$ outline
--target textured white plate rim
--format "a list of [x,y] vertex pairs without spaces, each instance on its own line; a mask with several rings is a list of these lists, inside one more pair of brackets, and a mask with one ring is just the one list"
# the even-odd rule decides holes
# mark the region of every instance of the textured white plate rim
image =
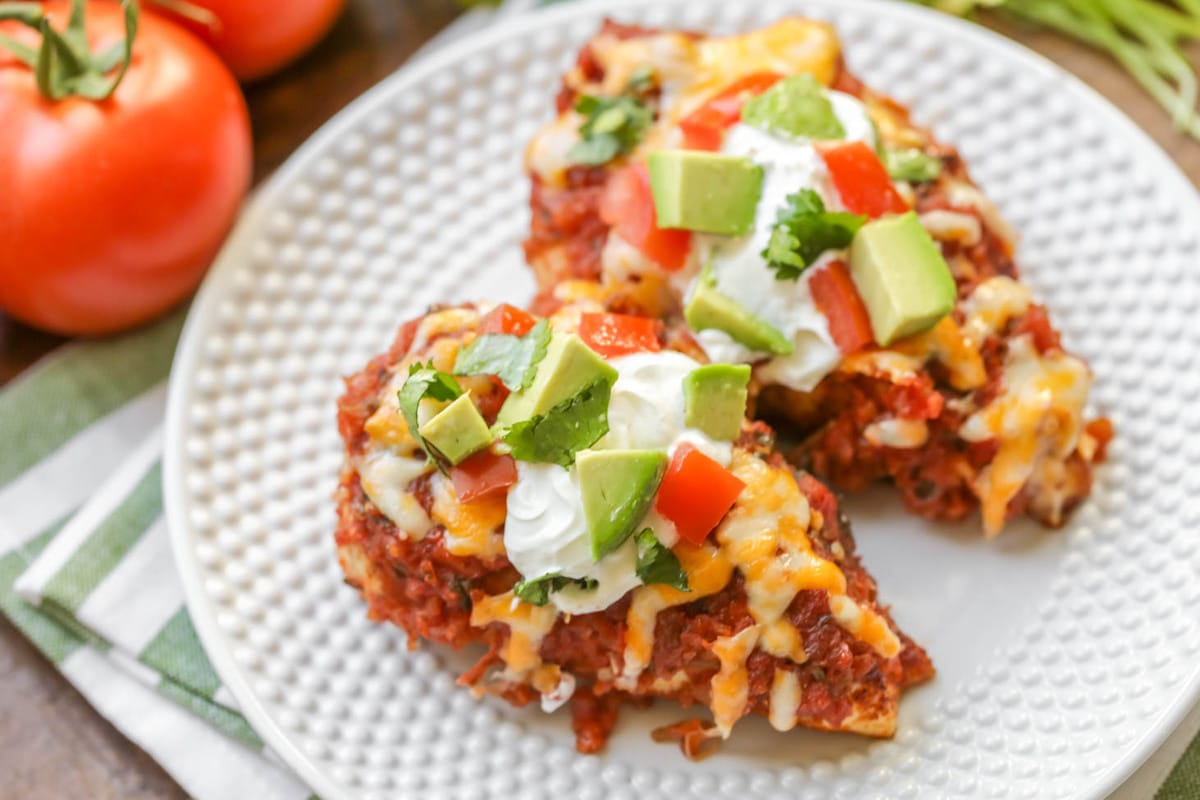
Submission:
[[[372,110],[399,85],[416,83],[481,46],[495,43],[514,33],[539,29],[573,17],[601,13],[619,15],[624,8],[681,5],[690,0],[575,0],[561,6],[512,17],[411,62],[363,94],[321,127],[267,182],[249,204],[200,289],[183,328],[172,369],[168,395],[163,471],[164,502],[173,553],[184,587],[185,601],[198,635],[216,670],[239,704],[240,709],[268,745],[324,800],[351,800],[341,787],[303,752],[265,708],[237,664],[203,585],[187,521],[186,478],[183,472],[187,401],[193,390],[192,376],[205,332],[235,268],[258,227],[261,218],[273,207],[275,198],[324,146]],[[981,47],[1001,49],[1057,82],[1056,90],[1073,93],[1097,114],[1139,143],[1144,155],[1153,157],[1158,182],[1171,184],[1172,192],[1192,205],[1191,217],[1200,219],[1200,195],[1156,142],[1099,93],[1046,58],[994,32],[929,9],[887,0],[838,0],[842,4],[912,19],[921,25],[939,28]],[[1103,798],[1120,786],[1166,739],[1200,699],[1200,667],[1196,668],[1170,704],[1140,740],[1131,744],[1120,759],[1081,791],[1078,797]],[[833,0],[815,0],[814,5],[833,5]],[[798,13],[803,11],[804,0],[795,0]]]

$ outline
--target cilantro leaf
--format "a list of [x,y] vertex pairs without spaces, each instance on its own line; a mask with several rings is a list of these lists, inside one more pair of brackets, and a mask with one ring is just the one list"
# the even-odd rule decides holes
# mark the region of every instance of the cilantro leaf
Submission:
[[684,592],[690,591],[686,575],[673,551],[662,544],[649,527],[636,535],[637,555],[636,574],[644,584],[663,584]]
[[941,173],[943,166],[941,159],[926,154],[917,148],[897,148],[884,150],[883,160],[889,174],[893,179],[917,183],[935,180]]
[[514,595],[526,603],[537,606],[545,606],[549,600],[549,594],[554,591],[558,591],[570,585],[575,585],[585,590],[594,590],[598,585],[598,581],[593,578],[572,578],[563,576],[557,573],[553,573],[530,580],[522,580],[515,584],[513,588]]
[[857,230],[868,220],[866,216],[842,212],[829,212],[818,194],[809,188],[787,196],[785,208],[780,209],[767,246],[761,253],[770,268],[775,271],[777,280],[795,280],[827,250],[847,248]]
[[478,337],[459,351],[453,370],[455,375],[496,375],[510,391],[519,391],[528,387],[536,374],[536,367],[545,356],[551,337],[551,332],[547,320],[541,320],[523,336],[507,334],[486,334]]
[[410,366],[408,378],[398,393],[398,402],[411,434],[423,448],[430,459],[443,471],[447,468],[445,457],[419,434],[418,429],[420,424],[418,411],[421,401],[426,398],[438,401],[452,401],[464,393],[454,377],[435,368],[431,360],[428,364],[415,363]]
[[567,469],[574,461],[576,452],[588,448],[605,435],[609,430],[607,414],[612,385],[608,379],[602,379],[590,385],[577,395],[553,407],[544,414],[515,424],[504,435],[504,440],[511,449],[511,455],[518,460],[545,463],[555,463]]
[[602,97],[583,95],[576,101],[575,110],[586,118],[580,129],[581,139],[570,148],[566,157],[576,164],[599,165],[631,151],[653,121],[654,113],[648,104],[634,94],[622,94],[615,97]]

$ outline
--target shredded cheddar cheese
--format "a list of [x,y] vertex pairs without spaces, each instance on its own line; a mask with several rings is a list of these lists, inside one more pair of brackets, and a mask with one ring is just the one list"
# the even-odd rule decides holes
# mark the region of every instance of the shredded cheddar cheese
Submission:
[[431,515],[434,521],[444,527],[446,546],[450,553],[457,556],[472,556],[487,560],[505,554],[502,531],[506,516],[506,496],[502,493],[495,493],[481,497],[470,503],[462,503],[455,492],[451,481],[439,474],[432,478],[432,504]]
[[901,642],[888,624],[885,618],[871,609],[863,607],[844,595],[835,595],[830,597],[830,609],[836,621],[856,638],[871,645],[878,653],[886,658],[896,657],[901,649]]
[[629,685],[635,683],[637,678],[649,663],[652,655],[655,625],[658,613],[667,608],[689,602],[721,591],[728,584],[734,567],[721,552],[711,547],[692,547],[682,544],[675,552],[688,579],[689,592],[682,592],[666,585],[650,585],[635,589],[626,620],[626,639],[620,684]]
[[777,668],[774,673],[769,702],[769,723],[778,731],[784,732],[792,729],[797,723],[797,713],[802,697],[802,691],[797,674],[793,670]]
[[730,637],[719,638],[713,645],[713,653],[720,661],[720,669],[712,681],[712,698],[711,705],[715,723],[723,738],[728,737],[735,722],[745,714],[748,692],[748,675],[745,665],[757,642],[761,628],[757,625],[753,625]]
[[1006,521],[1008,505],[1029,481],[1035,495],[1039,490],[1038,477],[1053,477],[1044,465],[1058,463],[1069,457],[1078,445],[1082,429],[1083,410],[1091,384],[1091,375],[1085,364],[1075,357],[1059,352],[1042,355],[1038,353],[1029,335],[1011,340],[1004,367],[1004,382],[1001,393],[987,406],[968,417],[959,434],[968,441],[997,440],[998,450],[992,461],[979,475],[973,488],[981,502],[986,536],[996,536]]
[[510,677],[520,681],[543,664],[539,651],[542,641],[553,625],[557,616],[554,606],[535,606],[522,602],[510,592],[502,594],[482,598],[473,605],[470,624],[475,627],[482,627],[495,622],[506,624],[510,629],[509,637],[500,653]]

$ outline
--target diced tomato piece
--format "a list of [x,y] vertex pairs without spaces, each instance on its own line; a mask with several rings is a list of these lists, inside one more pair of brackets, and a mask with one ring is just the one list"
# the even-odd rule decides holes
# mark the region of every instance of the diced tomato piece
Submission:
[[744,482],[690,444],[684,443],[677,448],[659,488],[655,507],[660,514],[674,523],[680,538],[694,545],[700,545],[731,508],[745,486]]
[[712,151],[719,150],[726,130],[739,120],[742,108],[747,99],[763,92],[784,77],[775,72],[758,72],[745,76],[726,87],[680,121],[679,126],[683,135],[685,148]]
[[509,455],[497,455],[488,448],[472,455],[450,470],[450,477],[456,493],[460,501],[466,503],[513,485],[517,480],[516,461]]
[[832,261],[822,269],[815,271],[808,279],[809,290],[818,309],[827,319],[831,336],[841,352],[846,355],[860,350],[873,342],[873,334],[868,313],[844,262]]
[[893,185],[885,167],[873,149],[864,142],[852,142],[843,144],[820,146],[818,150],[829,171],[833,185],[847,210],[853,213],[866,215],[873,219],[888,213],[902,213],[908,210],[908,206]]
[[685,264],[691,244],[691,232],[684,230],[658,228],[647,164],[638,162],[616,173],[608,181],[599,211],[602,220],[613,227],[621,238],[666,270],[675,272]]
[[536,318],[528,313],[509,304],[500,304],[483,317],[477,329],[478,335],[491,334],[509,334],[521,336],[528,332],[536,323]]
[[683,139],[682,144],[685,149],[708,151],[718,151],[722,145],[725,131],[733,123],[727,123],[725,115],[706,106],[702,106],[681,120],[679,124]]
[[661,350],[659,335],[661,323],[654,319],[620,314],[604,313],[586,313],[581,315],[577,334],[593,350],[606,358],[638,352],[657,352]]

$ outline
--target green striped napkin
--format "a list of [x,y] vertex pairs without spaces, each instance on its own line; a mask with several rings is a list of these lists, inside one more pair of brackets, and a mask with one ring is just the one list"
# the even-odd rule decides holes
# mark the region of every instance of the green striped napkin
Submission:
[[64,347],[0,394],[0,608],[108,720],[162,764],[191,795],[202,800],[239,797],[301,800],[311,793],[271,756],[231,701],[199,644],[185,609],[163,522],[159,463],[166,377],[183,317],[178,314],[130,337]]
[[[160,456],[166,379],[184,313],[180,313],[124,338],[66,346],[0,393],[0,608],[102,714],[161,764],[197,800],[309,798],[312,793],[276,760],[241,714],[202,650],[185,608],[165,529],[160,482]],[[1195,799],[1200,791],[1200,709],[1194,710],[1162,749],[1114,795],[1118,798]],[[451,36],[487,23],[492,13],[472,12],[446,32]],[[517,13],[537,5],[537,0],[510,0],[499,14]]]

